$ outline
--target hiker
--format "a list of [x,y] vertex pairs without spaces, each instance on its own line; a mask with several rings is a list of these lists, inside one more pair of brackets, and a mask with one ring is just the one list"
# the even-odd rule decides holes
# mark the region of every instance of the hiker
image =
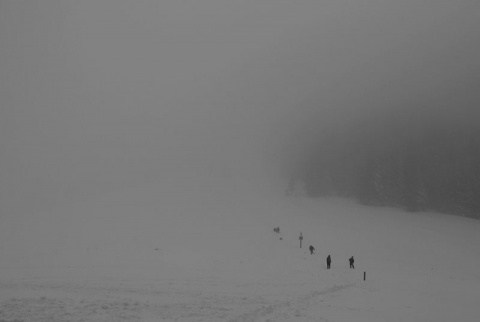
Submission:
[[309,247],[309,249],[312,255],[314,253],[315,249],[311,244]]
[[300,248],[302,248],[302,243],[303,237],[301,231],[300,233],[299,239],[300,241]]
[[331,257],[329,254],[326,260],[327,264],[327,269],[330,269],[331,263]]
[[354,260],[353,256],[349,258],[349,260],[350,268],[354,269]]

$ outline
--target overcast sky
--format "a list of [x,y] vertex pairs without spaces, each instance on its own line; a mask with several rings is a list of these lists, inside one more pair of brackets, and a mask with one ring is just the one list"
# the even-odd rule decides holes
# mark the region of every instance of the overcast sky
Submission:
[[0,211],[9,213],[47,208],[64,198],[113,185],[139,182],[177,171],[209,171],[213,173],[250,166],[262,158],[257,151],[269,151],[288,136],[291,129],[312,118],[320,126],[346,126],[353,117],[375,118],[379,110],[430,106],[450,112],[454,109],[479,109],[480,61],[480,2],[476,0],[330,0],[294,1],[272,0],[181,0],[2,1],[0,9]]

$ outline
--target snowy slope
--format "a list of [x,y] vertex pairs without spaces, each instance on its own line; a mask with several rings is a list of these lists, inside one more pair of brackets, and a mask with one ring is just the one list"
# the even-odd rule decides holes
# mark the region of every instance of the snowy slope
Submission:
[[[392,209],[362,207],[350,201],[338,199],[314,200],[284,197],[280,191],[250,187],[247,182],[213,179],[192,180],[175,178],[147,186],[119,189],[93,199],[60,205],[49,212],[2,218],[0,236],[0,321],[343,321],[478,321],[480,317],[480,278],[478,248],[480,244],[480,223],[474,220],[444,215],[424,213],[411,214]],[[327,271],[324,262],[328,254],[332,255],[332,269]],[[348,258],[354,255],[356,270],[348,269]],[[299,249],[299,232],[304,234],[303,248]],[[316,248],[316,254],[310,255],[307,248],[310,244]],[[272,229],[278,226],[282,232],[275,234]],[[363,272],[367,273],[367,280],[363,282]]]

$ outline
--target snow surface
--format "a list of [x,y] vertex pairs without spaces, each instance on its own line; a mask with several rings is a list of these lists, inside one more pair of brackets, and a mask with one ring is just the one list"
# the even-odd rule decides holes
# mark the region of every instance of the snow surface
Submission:
[[[284,196],[282,191],[251,187],[247,183],[223,179],[195,180],[174,178],[161,183],[115,190],[92,199],[58,205],[53,211],[0,218],[0,321],[317,321],[480,321],[480,221],[431,213],[406,213],[396,209],[363,207],[344,199],[310,199]],[[325,259],[329,253],[332,257],[332,269],[326,270]],[[355,269],[348,269],[348,258],[354,255]],[[316,247],[316,254],[310,255],[308,245]],[[302,250],[298,238],[301,231],[304,237]],[[273,231],[278,225],[280,234]]]

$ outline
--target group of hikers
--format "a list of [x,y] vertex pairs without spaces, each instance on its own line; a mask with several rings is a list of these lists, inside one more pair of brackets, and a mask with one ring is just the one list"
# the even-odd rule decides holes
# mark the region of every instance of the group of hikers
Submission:
[[[328,255],[326,259],[327,267],[327,269],[330,269],[331,265],[331,255]],[[349,259],[349,264],[351,269],[354,269],[354,259],[352,255]],[[310,246],[311,255],[312,254],[313,254],[314,249],[313,246]],[[313,248],[313,252],[312,250]]]
[[[329,254],[326,259],[327,267],[327,269],[330,269],[331,265],[331,255]],[[349,267],[352,269],[354,269],[354,258],[352,255],[349,259]],[[301,232],[300,233],[299,239],[300,243],[300,248],[302,248],[303,236]],[[315,248],[311,245],[310,244],[309,249],[311,254],[313,255],[315,251]],[[281,228],[277,227],[273,229],[277,234],[280,233],[280,229]]]

